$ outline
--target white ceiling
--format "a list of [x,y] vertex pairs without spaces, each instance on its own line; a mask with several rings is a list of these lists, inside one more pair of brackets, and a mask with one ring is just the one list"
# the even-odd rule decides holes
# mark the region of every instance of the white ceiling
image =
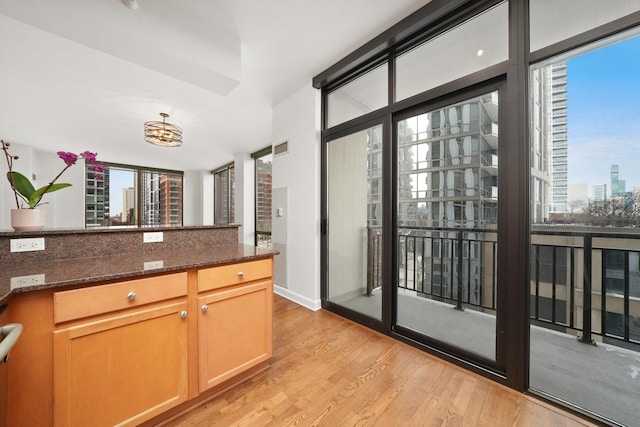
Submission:
[[[100,160],[181,170],[209,170],[231,161],[237,153],[255,151],[271,143],[271,108],[310,83],[313,77],[429,1],[428,0],[137,0],[138,10],[128,9],[121,0],[0,0],[0,139],[49,151],[98,151]],[[160,119],[159,112],[170,113],[169,121],[184,128],[184,145],[179,148],[160,148],[143,142],[143,122]]]

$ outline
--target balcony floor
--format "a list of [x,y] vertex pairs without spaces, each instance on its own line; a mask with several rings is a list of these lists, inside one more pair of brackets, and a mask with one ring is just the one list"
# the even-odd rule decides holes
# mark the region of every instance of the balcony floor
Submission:
[[[579,342],[575,336],[531,325],[530,388],[627,426],[638,426],[638,403],[640,399],[640,353],[600,342],[595,346]],[[449,305],[404,293],[398,295],[401,311],[398,315],[398,323],[411,329],[422,332],[433,338],[455,345],[489,359],[495,359],[495,317],[471,310],[459,311]],[[381,297],[378,292],[371,297],[360,296],[339,302],[343,306],[379,319]]]

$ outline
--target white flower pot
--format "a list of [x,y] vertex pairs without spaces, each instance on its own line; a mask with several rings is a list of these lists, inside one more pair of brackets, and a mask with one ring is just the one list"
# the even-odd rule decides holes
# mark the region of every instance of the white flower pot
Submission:
[[11,209],[11,226],[16,231],[38,231],[44,228],[46,221],[46,209]]

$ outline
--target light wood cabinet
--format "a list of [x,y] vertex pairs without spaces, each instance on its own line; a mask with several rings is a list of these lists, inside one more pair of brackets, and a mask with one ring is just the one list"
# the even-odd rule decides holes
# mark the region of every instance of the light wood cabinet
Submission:
[[204,294],[198,297],[199,309],[198,319],[200,392],[204,391],[229,379],[244,371],[268,360],[272,355],[272,325],[273,301],[271,280],[261,280],[250,284],[235,286]]
[[23,323],[25,328],[18,345],[14,348],[9,366],[8,426],[39,425],[70,426],[155,425],[168,417],[202,403],[224,390],[268,367],[268,359],[272,356],[273,324],[273,264],[270,258],[153,276],[69,290],[46,290],[12,296],[8,316],[10,322]]
[[[137,425],[188,399],[187,297],[137,307],[105,317],[91,318],[54,331],[53,343],[54,363],[54,426],[92,426]],[[54,298],[54,315],[56,319],[74,318],[77,306],[86,314],[87,308],[98,305],[106,312],[111,312],[113,307],[120,307],[122,299],[127,304],[133,304],[126,296],[135,287],[138,301],[157,301],[161,299],[158,290],[168,287],[173,291],[166,296],[173,297],[187,291],[186,274],[157,277],[146,283],[134,281],[58,293]],[[101,314],[99,310],[90,310],[92,315]],[[96,293],[104,298],[98,301],[94,299]],[[181,287],[183,292],[175,291],[175,287]],[[146,290],[154,296],[145,296]]]

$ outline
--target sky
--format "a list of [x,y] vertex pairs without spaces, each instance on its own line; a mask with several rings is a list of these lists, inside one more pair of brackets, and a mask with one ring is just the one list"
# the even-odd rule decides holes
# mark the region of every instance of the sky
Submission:
[[134,187],[135,182],[134,173],[133,171],[128,171],[115,169],[111,169],[109,175],[109,200],[110,216],[116,216],[122,213],[123,203],[122,190],[123,188]]
[[590,185],[606,183],[610,193],[610,169],[612,164],[618,164],[620,169],[619,178],[626,180],[626,191],[632,191],[634,186],[640,187],[640,35],[581,55],[567,61],[568,139],[569,183],[586,182]]

